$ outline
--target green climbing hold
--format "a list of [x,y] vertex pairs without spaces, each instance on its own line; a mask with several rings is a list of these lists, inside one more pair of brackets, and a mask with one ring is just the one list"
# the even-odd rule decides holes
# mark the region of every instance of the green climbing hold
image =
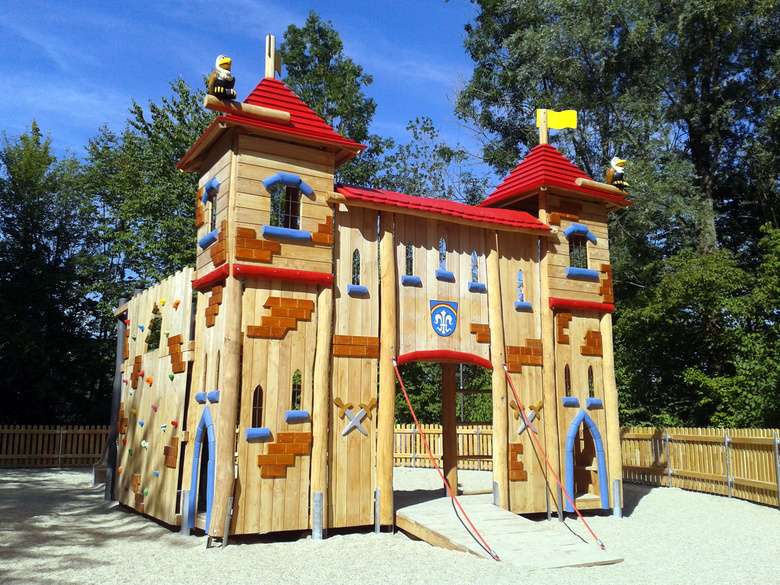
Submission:
[[148,496],[149,490],[148,488],[145,488],[143,492],[144,497],[145,496]]
[[131,449],[128,450],[129,456],[133,456],[133,450]]
[[174,379],[174,374],[172,373],[169,374],[169,378],[172,382]]

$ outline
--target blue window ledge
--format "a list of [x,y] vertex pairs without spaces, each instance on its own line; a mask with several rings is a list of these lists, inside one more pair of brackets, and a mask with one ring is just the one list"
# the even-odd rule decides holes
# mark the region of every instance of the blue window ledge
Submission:
[[265,440],[271,438],[271,432],[269,428],[263,427],[255,427],[251,428],[246,428],[246,441],[257,440]]
[[587,398],[586,401],[586,408],[589,409],[599,409],[603,408],[603,403],[601,399],[591,398]]
[[201,200],[204,205],[211,196],[217,194],[220,184],[220,182],[214,177],[204,184],[204,192]]
[[207,394],[207,398],[210,403],[218,403],[219,401],[219,390],[214,390],[216,391],[212,391]]
[[436,279],[442,281],[455,282],[455,280],[453,272],[441,269],[437,269],[435,272]]
[[305,422],[309,420],[309,412],[304,410],[287,410],[285,414],[285,423],[298,423]]
[[518,311],[530,311],[532,310],[532,306],[530,302],[520,301],[515,301],[515,310]]
[[368,290],[366,286],[349,284],[347,287],[347,292],[349,296],[355,296],[364,297],[368,296]]
[[468,286],[469,292],[486,293],[486,283],[470,282],[469,281]]
[[598,271],[588,269],[571,267],[566,267],[566,271],[565,273],[567,278],[576,278],[593,280],[598,281],[600,277],[600,275]]
[[275,185],[280,184],[291,187],[297,188],[306,195],[309,196],[313,193],[313,189],[307,184],[296,174],[279,172],[272,176],[262,180],[263,185],[266,190]]
[[564,236],[568,239],[572,235],[581,235],[587,237],[588,240],[595,244],[597,243],[597,239],[595,235],[591,232],[587,226],[582,224],[576,223],[572,223],[570,227],[566,228],[563,232]]
[[210,232],[201,238],[198,243],[199,247],[204,250],[217,241],[218,237],[217,229],[213,230],[215,231]]
[[421,287],[422,283],[419,276],[405,275],[401,275],[401,284],[404,286],[410,286]]
[[562,405],[565,407],[579,407],[579,401],[577,397],[563,397],[562,400]]
[[311,232],[294,229],[266,225],[262,225],[262,236],[265,238],[272,238],[295,241],[311,241]]
[[200,404],[205,404],[207,399],[207,394],[204,392],[197,392],[195,396],[195,400]]

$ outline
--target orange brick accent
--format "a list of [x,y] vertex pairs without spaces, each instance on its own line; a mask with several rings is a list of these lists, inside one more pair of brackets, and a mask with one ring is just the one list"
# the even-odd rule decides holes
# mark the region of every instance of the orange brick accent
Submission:
[[358,357],[379,358],[379,337],[355,336],[333,335],[333,355],[337,357]]
[[309,455],[312,438],[312,433],[286,432],[278,432],[276,436],[276,442],[267,444],[267,454],[258,455],[257,464],[260,468],[261,478],[285,478],[287,468],[294,466],[296,456]]
[[273,255],[281,252],[281,244],[277,242],[258,239],[257,234],[255,229],[247,228],[237,228],[235,242],[235,259],[243,261],[267,263],[271,263],[273,259]]
[[202,197],[204,189],[202,188],[197,191],[196,196],[195,223],[195,227],[198,228],[202,226],[205,222],[205,213],[204,206],[202,202]]
[[141,478],[140,474],[133,474],[131,480],[131,491],[135,492],[136,493],[140,490],[140,486]]
[[613,281],[612,276],[612,270],[610,264],[602,264],[600,268],[601,278],[599,293],[602,297],[602,301],[606,303],[614,303]]
[[601,332],[597,330],[591,330],[586,333],[584,341],[586,343],[580,347],[581,354],[587,356],[596,356],[601,357],[603,354]]
[[172,371],[174,374],[186,372],[186,363],[183,358],[182,347],[184,339],[182,333],[168,338],[167,344],[168,346],[168,355],[171,360]]
[[123,354],[123,359],[125,360],[129,359],[129,344],[130,330],[128,326],[125,331],[124,339]]
[[476,341],[479,343],[490,343],[490,330],[488,324],[472,323],[470,325],[470,333],[476,335]]
[[524,470],[523,462],[518,459],[523,453],[523,445],[520,443],[509,443],[509,481],[527,481],[527,471]]
[[223,293],[223,285],[218,285],[211,288],[211,293],[205,313],[206,319],[206,327],[211,327],[215,325],[216,321],[216,317],[219,313],[219,308],[222,303]]
[[569,324],[572,319],[572,314],[569,312],[561,312],[556,314],[556,339],[559,344],[569,344],[569,339],[568,330]]
[[508,372],[517,373],[522,372],[522,366],[543,366],[543,354],[541,340],[528,338],[524,346],[505,346],[507,365]]
[[131,374],[131,384],[133,389],[137,389],[138,385],[138,381],[140,376],[142,356],[135,356],[133,367]]
[[177,464],[178,452],[178,438],[172,436],[170,445],[164,447],[165,466],[169,468],[176,468]]
[[579,215],[582,210],[582,206],[575,203],[562,203],[557,207],[550,207],[549,212],[550,212],[549,221],[550,225],[559,225],[562,218],[573,222],[579,221]]
[[120,405],[118,419],[118,423],[117,432],[120,434],[126,434],[127,430],[128,419],[125,415],[124,404],[123,401]]
[[310,300],[269,296],[263,306],[269,310],[269,314],[261,318],[261,325],[247,325],[246,335],[250,338],[282,339],[288,330],[297,330],[297,323],[301,320],[309,321],[314,307],[314,302]]

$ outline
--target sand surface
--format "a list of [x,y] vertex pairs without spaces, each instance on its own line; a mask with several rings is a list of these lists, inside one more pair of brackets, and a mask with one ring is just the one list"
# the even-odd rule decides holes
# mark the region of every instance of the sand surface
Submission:
[[[71,583],[130,584],[216,584],[229,583],[298,584],[449,584],[629,584],[780,584],[780,510],[729,498],[670,489],[625,485],[625,518],[586,515],[586,519],[609,550],[625,558],[621,564],[599,567],[559,569],[520,574],[507,565],[465,554],[438,549],[400,534],[332,534],[324,541],[314,541],[306,534],[290,534],[286,543],[257,538],[233,538],[227,548],[206,549],[206,537],[186,537],[103,498],[103,486],[92,488],[90,470],[0,470],[0,583],[16,584]],[[396,474],[396,488],[411,490],[437,490],[439,485],[434,471],[399,469]],[[477,489],[491,485],[489,473],[467,472],[460,475],[461,488]],[[555,519],[548,524],[552,530],[570,531],[592,542],[582,523],[568,518],[564,524]]]

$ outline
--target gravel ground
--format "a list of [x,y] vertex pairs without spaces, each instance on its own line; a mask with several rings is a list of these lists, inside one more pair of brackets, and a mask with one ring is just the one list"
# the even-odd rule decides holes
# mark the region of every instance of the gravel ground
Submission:
[[[606,566],[519,573],[509,566],[465,554],[438,549],[400,534],[337,534],[319,542],[300,534],[288,535],[287,543],[255,538],[231,539],[231,546],[206,550],[206,537],[186,537],[102,498],[103,486],[92,488],[89,470],[0,470],[0,583],[16,584],[71,583],[129,584],[226,583],[326,584],[330,583],[476,584],[542,583],[546,585],[579,583],[662,584],[780,584],[780,510],[742,501],[673,489],[626,485],[624,519],[604,515],[589,515],[585,518],[608,549],[626,559],[622,563]],[[395,481],[397,489],[439,489],[437,478],[432,470],[398,469]],[[460,484],[465,490],[490,487],[490,475],[483,472],[460,472]],[[581,522],[568,518],[564,524],[554,519],[549,525],[552,530],[570,531],[593,542]]]

